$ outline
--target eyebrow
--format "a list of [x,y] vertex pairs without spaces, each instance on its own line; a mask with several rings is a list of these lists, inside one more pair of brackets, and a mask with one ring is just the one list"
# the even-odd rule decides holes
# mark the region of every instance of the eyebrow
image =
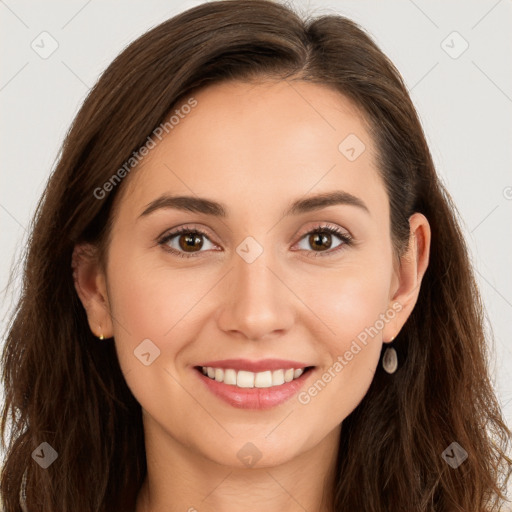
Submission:
[[[174,209],[204,214],[222,218],[226,218],[228,216],[226,207],[220,203],[208,199],[195,196],[179,196],[164,195],[149,203],[139,217],[144,217],[159,209]],[[354,206],[370,214],[369,210],[365,203],[359,198],[345,191],[334,191],[319,194],[302,199],[295,200],[284,213],[283,216],[296,215],[318,210],[335,205],[347,205]]]

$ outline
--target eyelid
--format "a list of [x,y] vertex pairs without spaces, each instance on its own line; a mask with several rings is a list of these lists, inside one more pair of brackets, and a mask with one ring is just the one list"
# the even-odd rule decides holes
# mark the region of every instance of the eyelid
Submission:
[[166,230],[156,237],[155,241],[159,242],[163,239],[176,236],[177,234],[181,234],[183,232],[198,232],[206,237],[210,240],[212,238],[206,229],[201,227],[198,227],[192,224],[184,224]]
[[323,230],[330,230],[335,231],[339,233],[339,235],[343,235],[348,238],[352,239],[353,237],[349,230],[338,225],[334,223],[320,221],[316,221],[309,225],[305,228],[300,230],[293,238],[297,238],[302,239],[306,235],[312,232]]

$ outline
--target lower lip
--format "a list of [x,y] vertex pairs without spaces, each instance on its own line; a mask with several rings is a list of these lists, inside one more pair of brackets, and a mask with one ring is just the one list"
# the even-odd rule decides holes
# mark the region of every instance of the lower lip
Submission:
[[297,393],[313,372],[315,368],[311,368],[307,371],[303,373],[300,377],[282,385],[265,388],[243,388],[219,382],[204,375],[201,370],[194,368],[194,370],[202,381],[212,393],[232,406],[241,409],[255,409],[260,410],[272,408],[287,401]]

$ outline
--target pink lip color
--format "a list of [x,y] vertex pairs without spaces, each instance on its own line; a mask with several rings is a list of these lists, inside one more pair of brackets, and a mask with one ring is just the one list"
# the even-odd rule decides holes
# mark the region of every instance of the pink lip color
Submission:
[[298,378],[284,384],[267,388],[243,388],[218,382],[205,375],[196,368],[194,370],[210,391],[218,397],[234,407],[242,409],[255,409],[259,410],[268,409],[278,405],[286,401],[296,394],[303,385],[313,371],[312,369],[304,373]]

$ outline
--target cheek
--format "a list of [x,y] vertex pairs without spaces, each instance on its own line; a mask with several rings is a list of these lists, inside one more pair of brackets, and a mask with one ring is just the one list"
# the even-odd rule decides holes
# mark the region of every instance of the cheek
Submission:
[[326,411],[333,425],[341,421],[352,412],[365,395],[371,383],[380,355],[382,344],[382,330],[386,323],[392,320],[394,311],[387,310],[390,306],[388,299],[391,273],[385,261],[361,261],[356,265],[348,265],[336,273],[336,278],[322,280],[319,274],[315,280],[316,286],[309,288],[308,303],[315,305],[314,310],[326,328],[322,329],[322,336],[317,336],[317,350],[324,354],[324,363],[319,370],[316,381],[298,397],[300,403],[319,411]]
[[[186,287],[192,283],[181,283],[177,273],[172,274],[161,268],[155,268],[155,264],[134,251],[126,250],[123,245],[113,243],[111,247],[108,275],[109,289],[109,297],[114,325],[114,335],[119,362],[128,381],[143,378],[147,378],[150,374],[149,370],[159,366],[168,366],[175,358],[180,349],[180,339],[174,335],[180,326],[180,319],[186,319],[186,313],[192,306],[196,295],[193,290]],[[151,361],[150,365],[145,366],[144,358]],[[149,351],[149,356],[141,357]]]
[[[334,327],[335,337],[341,343],[340,350],[344,347],[347,341],[358,337],[360,333],[364,332],[376,324],[380,314],[384,312],[387,305],[388,288],[387,281],[380,276],[373,276],[368,272],[363,274],[355,273],[342,279],[336,288],[330,291],[332,305],[329,309],[329,320]],[[377,324],[377,331],[383,328]]]
[[[200,281],[191,279],[190,273],[176,271],[172,272],[136,255],[123,256],[116,260],[116,254],[120,255],[124,253],[118,246],[117,251],[111,248],[112,262],[117,261],[116,265],[112,264],[109,270],[109,293],[114,321],[114,336],[119,363],[128,386],[139,403],[151,416],[161,418],[163,424],[170,425],[176,422],[172,418],[173,411],[193,411],[197,410],[180,383],[182,376],[178,370],[180,355],[190,338],[187,328],[188,312],[198,303],[203,287]],[[164,403],[166,410],[161,410]]]
[[[172,337],[172,331],[182,320],[186,320],[187,313],[196,306],[207,289],[207,284],[202,279],[198,279],[198,273],[189,270],[166,267],[164,259],[133,256],[123,258],[118,265],[112,267],[109,273],[110,294],[112,306],[112,312],[119,325],[117,329],[121,338],[126,338],[127,332],[133,337],[155,338],[161,340]],[[112,262],[115,258],[115,253],[112,249],[113,257]]]
[[361,333],[373,327],[381,332],[383,326],[379,319],[389,306],[389,297],[391,278],[390,262],[370,260],[362,255],[357,263],[347,263],[338,269],[327,272],[319,270],[316,276],[309,277],[307,286],[303,288],[303,293],[315,314],[329,329],[324,329],[328,334],[323,336],[324,340],[330,347],[329,353],[345,351],[347,345]]

